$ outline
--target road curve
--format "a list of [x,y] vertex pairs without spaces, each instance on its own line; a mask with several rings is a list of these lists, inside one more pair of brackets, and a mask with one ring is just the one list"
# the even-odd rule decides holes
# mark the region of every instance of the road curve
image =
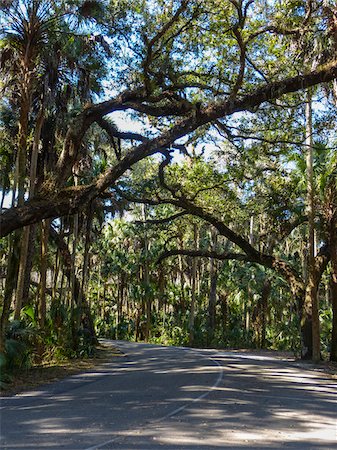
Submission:
[[0,449],[48,450],[52,449],[87,450],[128,449],[132,450],[245,449],[337,449],[337,387],[335,381],[318,372],[308,370],[288,361],[246,353],[187,349],[117,341],[116,345],[125,353],[124,357],[114,358],[111,362],[100,365],[96,370],[73,376],[61,381],[43,386],[37,390],[1,400]]

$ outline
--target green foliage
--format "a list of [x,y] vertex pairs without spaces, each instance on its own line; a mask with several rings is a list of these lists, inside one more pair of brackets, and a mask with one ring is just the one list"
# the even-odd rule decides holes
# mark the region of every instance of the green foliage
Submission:
[[6,362],[6,356],[2,353],[0,353],[0,390],[5,389],[6,389],[11,382],[12,382],[12,378],[8,371],[7,365]]
[[[32,285],[19,321],[9,324],[5,367],[15,368],[34,357],[34,349],[43,345],[44,359],[87,356],[94,351],[85,321],[92,312],[99,336],[122,339],[147,339],[164,344],[235,347],[260,347],[295,350],[299,348],[298,309],[282,274],[275,272],[275,263],[257,265],[258,257],[249,257],[249,246],[263,259],[278,258],[305,282],[306,256],[306,196],[305,93],[301,90],[264,103],[263,86],[304,73],[327,62],[334,53],[325,7],[318,3],[308,16],[304,0],[283,0],[279,2],[210,0],[206,2],[153,0],[61,1],[42,0],[1,2],[0,33],[1,98],[0,108],[0,183],[2,201],[8,200],[7,193],[16,194],[19,168],[23,179],[23,191],[27,191],[34,138],[38,138],[39,153],[36,186],[53,186],[45,191],[49,197],[66,185],[71,193],[87,185],[91,205],[73,218],[74,208],[54,223],[65,246],[49,243],[47,266],[55,268],[53,283],[46,293],[48,310],[41,331],[37,311],[41,308],[38,290]],[[335,204],[336,181],[335,108],[327,102],[334,97],[329,85],[312,90],[314,102],[319,103],[313,114],[315,201],[315,228],[318,248],[328,242]],[[161,259],[163,253],[179,249],[235,254],[232,261],[214,261],[182,255]],[[227,107],[238,102],[238,112],[192,130],[194,122],[204,123],[205,108],[222,103]],[[69,173],[63,186],[54,187],[56,160],[69,150]],[[127,152],[141,141],[144,146],[163,131],[165,140],[151,147],[152,156],[129,167],[128,162],[141,159],[143,146],[131,155]],[[323,346],[327,350],[331,327],[331,306],[325,305],[321,310]],[[104,173],[121,175],[103,191],[100,198],[92,199],[92,187],[100,185]],[[115,100],[109,103],[114,116],[100,122],[100,110],[108,105],[90,107],[113,96]],[[255,109],[240,111],[252,94],[262,95]],[[11,250],[6,239],[1,241],[1,268],[6,272],[6,254]],[[34,274],[41,272],[40,250],[32,246]],[[25,137],[23,168],[17,154],[20,138]],[[188,203],[206,214],[182,215]],[[271,283],[266,305],[261,304],[265,280]],[[210,305],[211,284],[216,277],[216,305]],[[37,119],[43,110],[42,136],[37,136]],[[122,123],[143,135],[139,136],[119,130]],[[215,233],[216,221],[230,232]],[[37,202],[46,195],[43,188],[35,194]],[[172,132],[172,145],[162,144]],[[179,122],[185,131],[174,134]],[[195,318],[191,314],[192,298],[195,303]],[[27,123],[20,123],[25,107]],[[75,289],[74,275],[83,292]],[[68,143],[76,136],[74,148]],[[129,197],[140,198],[140,205]],[[19,245],[12,253],[20,254]]]
[[17,371],[22,371],[27,369],[32,365],[34,343],[36,339],[36,333],[34,329],[26,324],[24,321],[12,320],[8,326],[5,343],[5,350],[4,354],[0,353],[0,389],[4,389],[12,382],[13,374]]

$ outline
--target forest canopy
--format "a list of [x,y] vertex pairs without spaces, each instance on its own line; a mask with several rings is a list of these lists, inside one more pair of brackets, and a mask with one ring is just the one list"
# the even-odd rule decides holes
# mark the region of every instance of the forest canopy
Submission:
[[40,358],[48,347],[55,352],[79,354],[94,344],[97,336],[150,340],[168,344],[184,344],[204,346],[251,346],[291,350],[316,361],[326,355],[337,361],[337,159],[336,154],[337,58],[337,9],[333,0],[169,0],[95,1],[9,0],[0,2],[0,84],[1,244],[1,324],[0,349],[8,358],[10,342],[27,339],[26,348],[37,348]]

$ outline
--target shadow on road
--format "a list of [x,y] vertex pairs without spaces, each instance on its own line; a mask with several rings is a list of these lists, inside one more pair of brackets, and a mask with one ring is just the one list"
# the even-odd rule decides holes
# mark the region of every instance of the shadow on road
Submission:
[[334,449],[337,443],[336,432],[336,386],[333,381],[321,375],[272,358],[257,359],[252,355],[223,352],[192,351],[188,349],[170,348],[141,344],[119,343],[127,357],[103,365],[93,371],[44,387],[39,390],[3,400],[1,406],[1,443],[3,449],[123,449],[203,449],[207,450],[223,448],[240,449],[282,448],[301,449]]

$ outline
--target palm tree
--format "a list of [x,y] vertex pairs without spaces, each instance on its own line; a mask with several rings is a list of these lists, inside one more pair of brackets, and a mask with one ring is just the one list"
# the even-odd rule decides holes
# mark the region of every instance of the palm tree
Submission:
[[[69,119],[69,110],[71,105],[78,106],[91,99],[90,72],[87,66],[93,65],[98,55],[97,48],[99,41],[89,39],[86,34],[76,36],[72,33],[70,20],[64,20],[65,16],[75,16],[77,12],[81,13],[81,8],[67,11],[62,10],[62,3],[49,0],[16,0],[2,5],[1,32],[1,56],[2,80],[1,86],[6,89],[6,100],[14,111],[18,110],[18,126],[15,149],[15,169],[16,173],[13,191],[18,205],[23,205],[26,196],[33,197],[38,187],[52,170],[57,151],[55,135],[63,136],[64,120]],[[26,227],[21,237],[17,232],[11,239],[12,254],[10,258],[13,262],[8,264],[5,303],[1,325],[2,337],[7,323],[13,289],[16,289],[15,318],[19,320],[22,303],[28,295],[31,263],[34,250],[33,245],[33,227]],[[41,279],[39,308],[40,312],[40,324],[44,324],[45,308],[45,281],[47,265],[47,251],[49,222],[42,223],[41,262]],[[105,66],[96,64],[100,71]],[[92,71],[97,79],[97,69]],[[31,143],[29,135],[34,136]],[[28,178],[28,167],[31,173]],[[85,16],[88,17],[87,8]]]
[[[2,6],[1,36],[2,48],[1,54],[2,74],[2,87],[10,90],[12,94],[10,101],[13,108],[18,110],[18,128],[16,140],[16,174],[13,188],[14,196],[17,191],[17,205],[23,205],[25,197],[28,153],[29,122],[32,108],[34,88],[38,80],[41,49],[45,43],[52,10],[49,2],[32,0],[34,1],[15,1],[9,2]],[[21,308],[26,265],[28,251],[30,228],[26,227],[23,233],[21,245],[19,243],[20,237],[18,233],[13,234],[11,245],[12,251],[9,260],[6,283],[6,292],[1,322],[1,349],[4,345],[4,336],[8,318],[12,293],[15,288],[16,273],[18,273],[16,308],[16,318]],[[21,249],[20,258],[17,257],[19,245]],[[39,142],[36,135],[34,141]],[[35,155],[37,151],[37,145],[35,145]],[[19,261],[20,269],[16,266]],[[32,181],[35,174],[31,174]],[[34,187],[34,181],[30,184]],[[41,129],[40,125],[36,128]]]

